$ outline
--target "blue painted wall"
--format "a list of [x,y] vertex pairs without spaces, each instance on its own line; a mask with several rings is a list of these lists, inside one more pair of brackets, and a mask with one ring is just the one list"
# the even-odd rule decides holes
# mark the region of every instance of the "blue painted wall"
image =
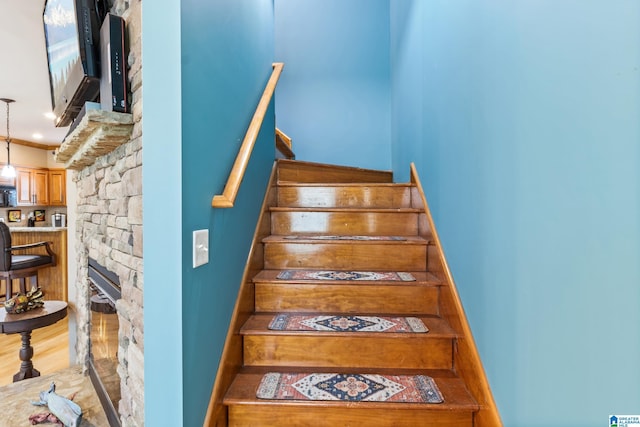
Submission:
[[[211,208],[211,197],[222,192],[232,164],[272,69],[274,48],[272,0],[199,1],[193,0],[163,2],[163,8],[146,8],[143,12],[145,80],[144,120],[145,348],[145,423],[149,425],[202,425],[257,218],[274,158],[275,107],[272,101],[233,209],[217,210]],[[196,269],[192,268],[192,232],[198,229],[210,229],[210,263]]]
[[180,30],[180,1],[163,2],[163,7],[144,8],[142,16],[144,103],[143,107],[144,163],[143,181],[144,285],[144,375],[145,385],[144,396],[145,424],[150,426],[183,425],[183,395],[182,306],[182,211],[180,202],[182,198],[181,101]]
[[451,1],[391,0],[392,123],[393,165],[398,175],[405,173],[409,161],[416,162],[498,404],[506,427],[595,426],[606,424],[609,414],[639,413],[640,394],[640,214],[640,3],[631,0],[611,1],[548,0],[530,1]]
[[389,16],[389,0],[275,0],[276,61],[285,62],[285,69],[278,87],[276,105],[278,127],[292,137],[296,159],[382,169],[391,169],[390,156]]
[[[415,0],[306,1],[276,0],[277,13],[277,56],[273,58],[273,1],[219,1],[174,0],[143,12],[145,80],[144,126],[145,144],[145,411],[148,425],[201,425],[244,263],[257,215],[273,155],[274,107],[269,113],[235,209],[214,211],[209,206],[214,191],[219,193],[274,60],[288,62],[278,92],[279,125],[294,138],[299,158],[379,168],[392,166],[399,179],[407,178],[409,161],[416,161],[496,398],[506,426],[601,426],[609,413],[637,413],[640,396],[640,316],[637,308],[640,301],[640,230],[639,171],[640,48],[639,5],[631,1],[552,1],[426,2]],[[212,262],[195,270],[191,268],[191,231],[209,227]],[[157,215],[167,209],[167,192],[182,205],[171,215]],[[306,11],[308,18],[297,29],[293,17]],[[325,72],[328,59],[336,72],[328,79]],[[231,251],[223,245],[232,239],[238,244]],[[279,32],[289,26],[291,41]],[[311,54],[303,54],[303,46],[313,46]],[[305,105],[306,100],[317,98],[318,105]]]
[[[271,72],[274,59],[273,0],[210,1],[182,0],[182,193],[182,252],[184,416],[184,426],[202,425],[206,411],[233,308],[274,158],[274,143],[275,121],[273,101],[256,144],[234,208],[230,209],[211,209],[211,197],[222,192],[234,160]],[[210,263],[196,269],[192,269],[192,230],[210,229]]]

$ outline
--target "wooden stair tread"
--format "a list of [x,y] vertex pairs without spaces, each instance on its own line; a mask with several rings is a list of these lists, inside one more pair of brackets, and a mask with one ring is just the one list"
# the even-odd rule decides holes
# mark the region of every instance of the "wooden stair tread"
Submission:
[[[224,399],[225,405],[283,405],[323,407],[341,407],[345,406],[352,407],[356,406],[365,408],[406,409],[427,409],[435,411],[477,411],[479,407],[467,390],[462,380],[449,370],[413,370],[365,369],[333,368],[273,367],[245,367],[235,378]],[[256,392],[263,375],[269,372],[289,372],[302,373],[325,372],[330,373],[337,372],[386,374],[391,375],[428,375],[434,379],[444,398],[444,402],[439,404],[409,403],[375,402],[312,401],[290,400],[268,400],[256,398]]]
[[370,177],[364,178],[356,178],[352,181],[338,177],[334,178],[321,176],[322,177],[309,177],[311,176],[303,177],[300,175],[292,178],[285,177],[281,177],[276,180],[277,187],[304,184],[323,186],[333,186],[351,184],[351,185],[374,186],[388,185],[395,186],[396,184],[390,181],[393,178],[380,177],[378,182],[375,177],[371,178]]
[[[426,333],[407,333],[371,332],[356,332],[302,331],[292,331],[272,330],[268,329],[268,325],[277,313],[259,313],[251,316],[240,330],[241,335],[285,335],[324,336],[347,337],[351,338],[356,337],[366,337],[374,339],[382,334],[386,337],[408,338],[413,335],[419,335],[426,338],[455,338],[456,334],[443,318],[435,316],[413,316],[389,314],[377,314],[377,316],[388,317],[396,316],[399,317],[416,317],[420,318],[430,331]],[[333,313],[298,313],[306,315],[330,315]],[[361,314],[348,313],[348,315],[356,316]],[[339,313],[335,315],[346,315],[345,313]],[[369,316],[375,316],[371,314],[362,314]],[[288,314],[296,314],[294,313],[285,313]]]
[[361,187],[373,187],[406,188],[414,187],[414,185],[410,183],[396,183],[376,182],[366,183],[354,182],[348,183],[332,182],[328,183],[308,182],[284,181],[278,183],[278,187],[298,187],[303,188],[307,187],[312,188],[321,188],[328,187],[326,188]]
[[[264,243],[281,243],[304,244],[339,244],[386,245],[426,245],[430,244],[430,241],[419,236],[396,236],[401,237],[405,240],[374,240],[326,239],[313,239],[313,237],[321,236],[325,236],[328,234],[298,234],[296,235],[270,235],[261,240]],[[349,235],[338,235],[340,236],[349,237]],[[377,236],[371,235],[370,237],[379,237]],[[389,237],[387,236],[378,236],[381,237]]]
[[[416,281],[373,281],[359,280],[355,281],[335,280],[316,280],[278,279],[277,277],[283,270],[277,270],[261,270],[253,279],[253,283],[261,283],[276,282],[281,284],[290,283],[315,285],[322,284],[333,285],[337,284],[348,285],[382,285],[405,286],[438,286],[442,285],[442,281],[436,277],[433,273],[422,271],[407,271],[415,277]],[[325,270],[316,270],[319,271],[327,271]]]
[[424,210],[413,208],[402,207],[394,208],[380,208],[358,207],[319,207],[315,208],[299,207],[290,207],[279,206],[275,207],[271,207],[270,212],[329,212],[352,213],[422,213]]

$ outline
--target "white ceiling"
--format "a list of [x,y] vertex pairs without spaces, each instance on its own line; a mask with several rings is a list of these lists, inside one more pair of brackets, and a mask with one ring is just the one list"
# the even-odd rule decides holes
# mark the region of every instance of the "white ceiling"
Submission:
[[[52,111],[51,103],[46,52],[42,18],[44,0],[0,0],[0,98],[10,98],[17,101],[10,106],[10,137],[47,145],[59,145],[68,131],[68,127],[56,129],[53,119],[45,117],[45,113]],[[4,140],[6,133],[6,111],[4,103],[0,103],[0,139]],[[36,139],[33,135],[37,133],[41,134],[43,139]]]

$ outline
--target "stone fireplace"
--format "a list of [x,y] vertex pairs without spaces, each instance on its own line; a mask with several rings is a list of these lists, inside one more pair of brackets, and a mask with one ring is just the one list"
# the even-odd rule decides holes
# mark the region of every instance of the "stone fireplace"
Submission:
[[74,179],[77,185],[77,211],[75,241],[77,274],[76,285],[76,304],[77,336],[76,348],[77,360],[88,368],[93,344],[91,331],[99,316],[91,312],[91,297],[95,294],[89,276],[89,259],[96,260],[98,264],[116,275],[120,284],[121,297],[115,302],[118,322],[117,371],[120,382],[121,400],[116,408],[122,420],[132,416],[140,422],[122,425],[143,425],[143,318],[142,205],[142,187],[141,143],[139,138],[123,144],[112,152],[99,158],[94,164],[76,172]]
[[[69,218],[75,222],[70,227],[69,244],[75,251],[75,281],[68,286],[76,288],[70,294],[76,297],[69,301],[75,316],[75,359],[87,371],[96,364],[90,360],[91,353],[106,352],[112,357],[105,380],[111,384],[115,376],[119,384],[119,396],[115,396],[113,404],[118,418],[112,425],[144,426],[143,260],[142,255],[142,117],[141,19],[141,0],[117,0],[111,12],[125,19],[129,45],[128,76],[132,98],[132,115],[95,110],[89,111],[56,151],[56,160],[65,164],[66,168],[75,171],[70,174],[75,185],[76,199],[75,206],[69,206]],[[114,297],[116,314],[91,310],[91,300],[98,294],[95,284],[89,278],[89,259],[114,276],[119,284],[121,294],[119,299]],[[111,336],[102,335],[103,330],[111,330]]]

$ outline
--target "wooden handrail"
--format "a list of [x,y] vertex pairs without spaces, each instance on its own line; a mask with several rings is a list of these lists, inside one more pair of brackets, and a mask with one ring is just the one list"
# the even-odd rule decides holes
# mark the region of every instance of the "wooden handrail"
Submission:
[[273,72],[266,86],[244,138],[239,151],[222,194],[214,196],[212,200],[212,207],[221,208],[228,208],[233,207],[241,183],[253,149],[269,105],[284,65],[283,63],[273,63]]
[[277,151],[283,156],[287,159],[295,159],[295,154],[292,149],[292,141],[290,137],[283,133],[280,129],[276,128],[275,137],[275,143]]
[[292,139],[278,128],[276,127],[275,131],[276,135],[276,139],[278,139],[283,143],[290,149],[292,149]]

